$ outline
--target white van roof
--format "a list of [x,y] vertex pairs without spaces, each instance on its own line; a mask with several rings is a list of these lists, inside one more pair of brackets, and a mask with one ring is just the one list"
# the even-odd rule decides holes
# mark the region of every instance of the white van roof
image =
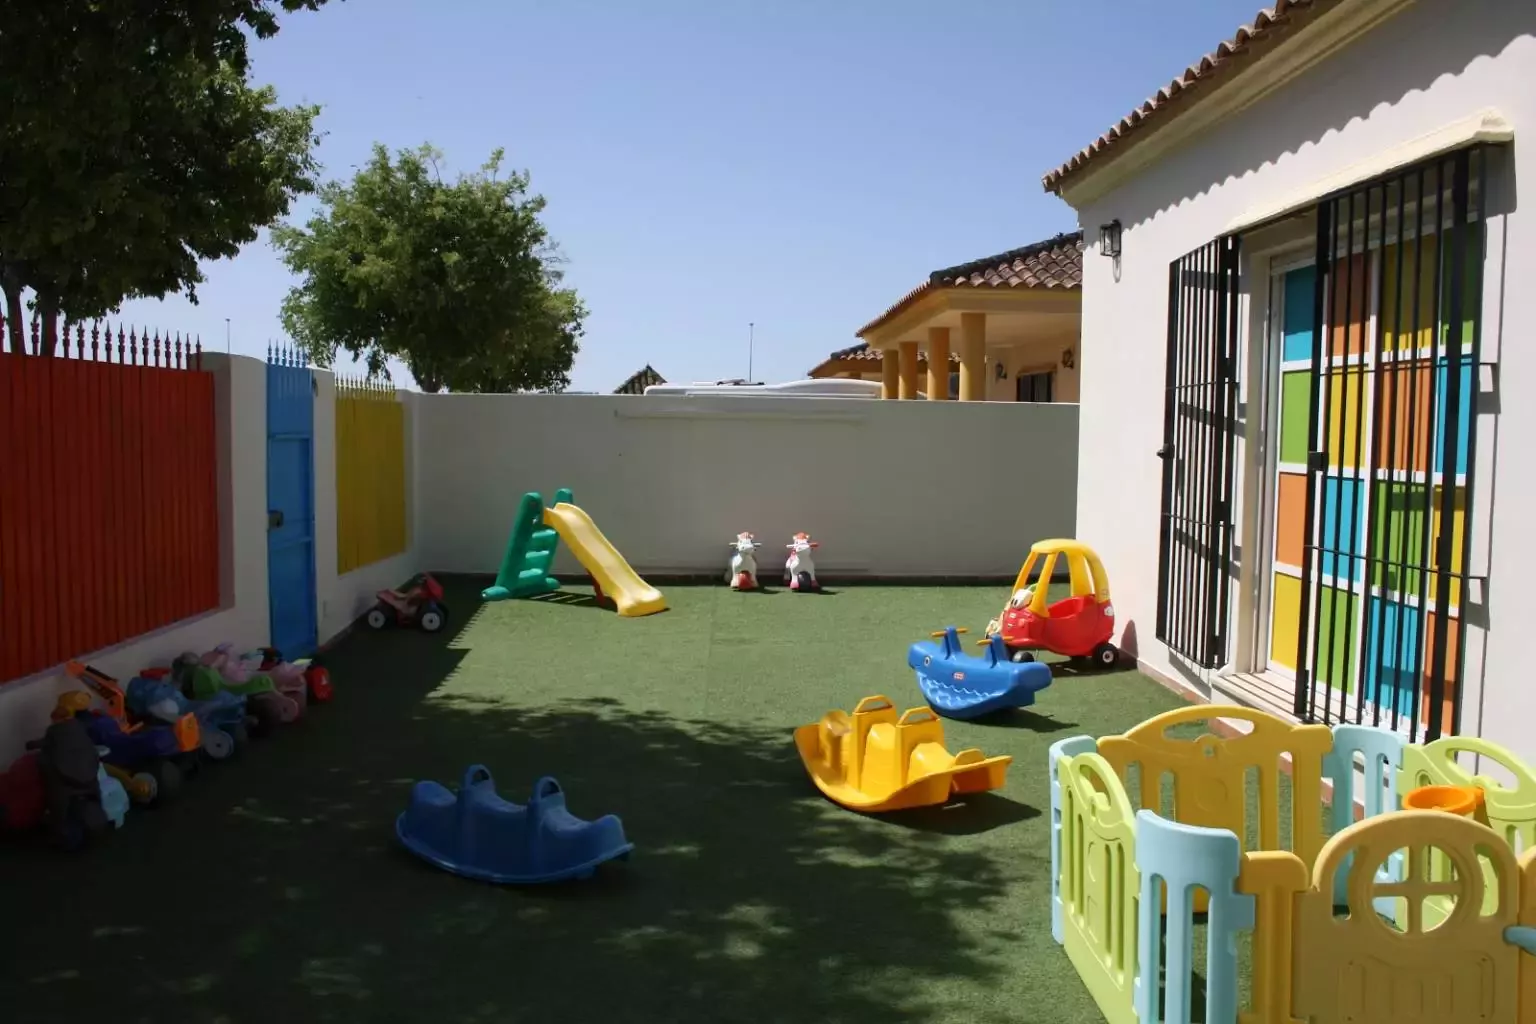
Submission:
[[820,397],[879,398],[882,385],[878,382],[844,378],[822,378],[802,380],[776,384],[659,384],[646,387],[643,393],[648,396],[733,395],[748,395],[790,397]]

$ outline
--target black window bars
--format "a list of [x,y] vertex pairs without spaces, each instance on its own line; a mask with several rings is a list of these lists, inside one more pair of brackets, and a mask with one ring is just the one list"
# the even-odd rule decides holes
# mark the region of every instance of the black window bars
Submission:
[[1294,713],[1305,722],[1383,724],[1429,742],[1461,727],[1464,613],[1470,603],[1472,514],[1482,343],[1483,224],[1488,152],[1475,146],[1441,156],[1327,197],[1317,207],[1307,464]]
[[1173,651],[1203,668],[1218,668],[1226,659],[1233,537],[1232,502],[1238,387],[1239,240],[1231,235],[1211,242],[1170,264],[1163,444],[1156,454],[1163,460],[1156,637]]

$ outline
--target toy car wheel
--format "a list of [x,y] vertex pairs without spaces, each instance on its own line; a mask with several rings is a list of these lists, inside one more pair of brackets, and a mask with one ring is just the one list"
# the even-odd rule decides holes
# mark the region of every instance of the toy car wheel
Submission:
[[1113,644],[1106,642],[1095,647],[1091,656],[1094,663],[1102,668],[1111,668],[1117,665],[1119,658],[1119,652]]
[[235,752],[235,743],[233,738],[227,733],[221,729],[209,727],[202,735],[202,749],[212,760],[225,760]]
[[160,761],[152,771],[156,784],[156,791],[155,804],[162,804],[172,799],[178,794],[182,781],[182,773],[172,761]]
[[434,605],[427,608],[422,611],[418,620],[420,628],[425,632],[434,633],[440,630],[444,625],[445,617],[442,611],[438,606]]
[[253,736],[266,736],[273,732],[282,721],[280,708],[276,707],[274,702],[266,699],[270,695],[265,693],[254,696],[264,699],[251,699],[249,706],[253,720],[250,729]]
[[1010,661],[1017,663],[1024,663],[1036,661],[1034,654],[1028,650],[1015,650],[1010,653]]
[[156,776],[151,772],[137,772],[129,779],[128,792],[136,802],[149,806],[155,802],[159,794],[159,782]]
[[369,627],[375,630],[381,630],[387,627],[391,618],[382,606],[376,606],[369,610],[366,616],[366,622]]

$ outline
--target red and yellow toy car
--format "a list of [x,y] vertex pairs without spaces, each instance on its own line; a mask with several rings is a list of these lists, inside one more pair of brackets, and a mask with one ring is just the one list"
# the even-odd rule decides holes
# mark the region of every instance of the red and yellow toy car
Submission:
[[[1120,653],[1111,641],[1114,633],[1114,614],[1107,575],[1100,560],[1090,547],[1074,540],[1052,539],[1034,544],[1014,584],[1012,595],[1000,618],[989,624],[987,635],[1001,634],[1013,662],[1034,661],[1035,651],[1045,651],[1074,658],[1085,658],[1103,668],[1116,666]],[[1070,596],[1048,604],[1050,583],[1060,560],[1064,558],[1070,575]]]

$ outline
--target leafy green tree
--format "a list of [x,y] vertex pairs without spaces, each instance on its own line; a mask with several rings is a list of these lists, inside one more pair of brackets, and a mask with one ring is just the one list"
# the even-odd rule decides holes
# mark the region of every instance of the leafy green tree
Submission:
[[0,50],[0,285],[7,301],[14,350],[21,351],[22,293],[30,289],[52,353],[58,314],[73,318],[97,317],[132,297],[159,297],[185,289],[195,302],[201,260],[232,257],[265,226],[287,213],[293,195],[314,190],[317,107],[279,107],[273,90],[249,85],[249,41],[276,33],[279,12],[318,9],[326,0],[7,0]]
[[392,154],[377,144],[370,160],[349,183],[326,183],[319,190],[320,210],[303,228],[280,224],[271,234],[288,267],[303,279],[283,302],[283,323],[291,336],[318,365],[330,365],[340,349],[366,361],[370,372],[383,372],[387,359],[400,359],[425,391],[500,392],[565,389],[586,313],[574,290],[561,287],[560,255],[539,218],[545,199],[529,193],[526,173],[500,173],[504,152],[498,149],[478,171],[445,183],[439,171],[440,153],[428,145]]

